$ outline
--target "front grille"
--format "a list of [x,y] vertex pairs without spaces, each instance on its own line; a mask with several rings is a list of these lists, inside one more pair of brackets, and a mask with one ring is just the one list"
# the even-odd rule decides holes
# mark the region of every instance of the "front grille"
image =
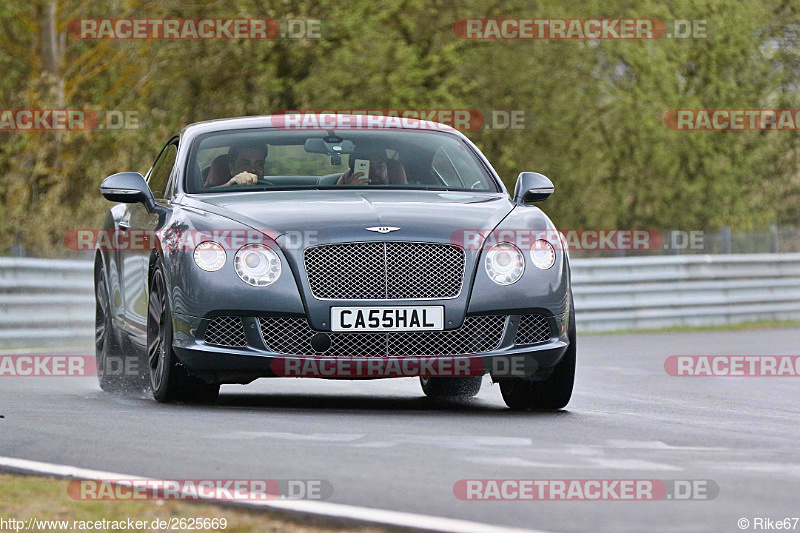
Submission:
[[549,341],[551,334],[550,326],[548,321],[543,315],[521,315],[515,338],[515,344],[539,344]]
[[220,346],[233,347],[245,347],[247,343],[243,324],[241,318],[237,316],[220,316],[211,320],[206,329],[204,336],[204,341],[209,344]]
[[305,318],[291,318],[263,317],[259,318],[262,338],[269,349],[274,352],[291,355],[368,356],[374,357],[420,355],[453,355],[482,353],[496,349],[501,341],[505,325],[505,316],[471,316],[465,318],[463,326],[457,330],[445,331],[396,332],[382,333],[327,333],[332,345],[326,351],[317,351],[312,347],[311,338],[319,332],[311,329]]
[[436,299],[457,297],[461,291],[465,267],[465,253],[463,249],[447,244],[400,242],[364,242],[314,246],[307,249],[304,254],[304,262],[309,283],[313,296],[318,299],[364,300],[369,299]]

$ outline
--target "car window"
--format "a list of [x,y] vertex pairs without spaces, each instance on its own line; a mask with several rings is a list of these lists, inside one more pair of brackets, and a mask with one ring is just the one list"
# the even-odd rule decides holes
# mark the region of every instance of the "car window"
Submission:
[[322,154],[307,153],[303,145],[288,145],[286,146],[269,146],[269,155],[265,163],[265,176],[274,176],[323,175],[341,170],[341,166],[331,165],[330,157]]
[[461,143],[456,145],[444,146],[440,147],[452,164],[459,179],[459,184],[457,185],[471,190],[482,189],[486,186],[486,178],[484,172],[475,165],[472,157]]
[[165,194],[167,184],[177,156],[177,148],[173,142],[164,149],[154,164],[149,177],[148,184],[155,198],[163,198]]
[[[384,187],[410,189],[462,190],[497,192],[496,183],[481,162],[479,155],[457,136],[445,132],[391,129],[326,131],[305,130],[291,131],[272,129],[249,129],[224,131],[204,134],[194,139],[186,166],[193,170],[196,179],[187,179],[185,186],[188,193],[342,187]],[[355,169],[357,163],[369,177],[357,183],[347,183],[354,176],[361,176]],[[257,175],[248,178],[244,173]]]
[[440,147],[435,154],[432,161],[432,166],[434,170],[448,186],[453,187],[464,187],[464,186],[453,164],[443,149]]

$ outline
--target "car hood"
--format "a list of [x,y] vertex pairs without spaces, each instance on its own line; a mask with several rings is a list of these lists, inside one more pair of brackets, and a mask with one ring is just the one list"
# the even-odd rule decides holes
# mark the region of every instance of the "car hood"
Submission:
[[[486,193],[390,190],[360,190],[323,190],[246,192],[193,196],[187,200],[187,204],[239,222],[274,236],[295,234],[321,242],[343,242],[355,240],[412,240],[421,239],[434,242],[448,242],[465,230],[492,230],[513,210],[514,205],[506,193]],[[374,227],[400,229],[385,233],[364,230]]]

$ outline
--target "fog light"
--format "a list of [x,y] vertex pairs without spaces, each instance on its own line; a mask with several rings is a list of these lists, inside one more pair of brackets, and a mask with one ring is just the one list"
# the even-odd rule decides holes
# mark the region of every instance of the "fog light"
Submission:
[[193,256],[195,263],[203,270],[211,272],[219,270],[225,264],[226,258],[226,254],[223,247],[218,243],[211,241],[206,241],[196,246]]
[[555,250],[551,243],[545,240],[538,240],[533,243],[530,251],[530,255],[533,262],[536,267],[543,270],[549,269],[555,262]]

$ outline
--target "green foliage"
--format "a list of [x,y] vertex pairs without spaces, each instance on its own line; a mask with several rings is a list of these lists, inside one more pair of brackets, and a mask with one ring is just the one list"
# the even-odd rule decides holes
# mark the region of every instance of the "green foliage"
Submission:
[[[474,0],[350,0],[260,2],[256,0],[212,1],[204,4],[167,0],[113,1],[105,4],[80,0],[57,0],[55,41],[61,63],[49,73],[42,49],[50,42],[41,28],[51,0],[0,3],[0,109],[81,109],[138,111],[139,130],[68,132],[0,132],[0,252],[22,242],[33,255],[63,255],[63,236],[69,228],[97,228],[108,205],[98,194],[98,184],[106,175],[123,170],[146,171],[167,139],[191,122],[221,117],[266,114],[282,109],[436,109],[525,110],[529,126],[524,130],[467,132],[495,165],[510,190],[520,170],[545,172],[556,184],[556,195],[542,206],[560,227],[713,229],[726,224],[738,229],[763,228],[767,223],[796,224],[800,211],[797,132],[690,132],[669,130],[662,119],[669,109],[800,109],[800,10],[795,3],[776,0],[565,1],[557,0],[508,0],[488,4]],[[708,39],[685,39],[577,41],[464,41],[453,35],[452,22],[465,17],[612,18],[707,19]],[[323,39],[155,41],[151,40],[103,41],[79,40],[65,34],[69,19],[100,18],[308,18],[322,20]]]

